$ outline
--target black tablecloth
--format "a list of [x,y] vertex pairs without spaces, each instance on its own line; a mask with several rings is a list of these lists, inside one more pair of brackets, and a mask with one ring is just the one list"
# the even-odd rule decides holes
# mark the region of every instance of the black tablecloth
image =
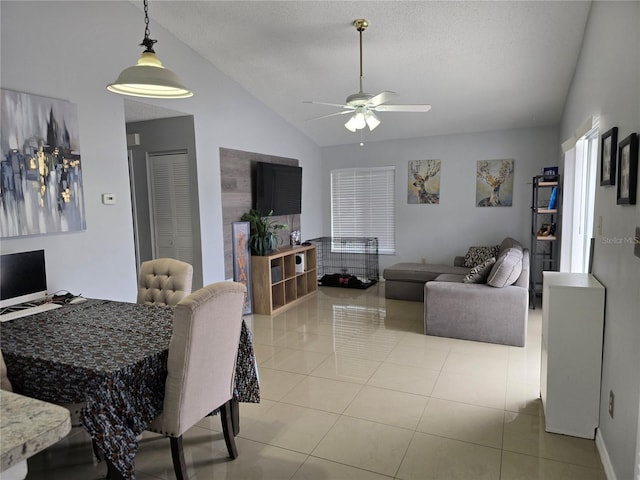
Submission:
[[[88,402],[82,417],[82,423],[105,454],[125,478],[134,479],[133,464],[137,448],[137,436],[143,432],[149,423],[162,409],[167,368],[168,349],[172,331],[173,308],[92,299],[85,302],[2,323],[0,327],[0,342],[10,381],[17,393],[56,403]],[[237,361],[234,396],[238,401],[258,403],[260,399],[258,377],[251,334],[243,321]]]

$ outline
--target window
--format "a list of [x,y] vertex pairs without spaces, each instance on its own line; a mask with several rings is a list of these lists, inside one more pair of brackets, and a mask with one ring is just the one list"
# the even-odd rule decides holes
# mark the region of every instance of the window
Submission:
[[593,227],[598,151],[598,126],[596,122],[589,131],[576,140],[572,147],[566,150],[565,156],[563,196],[563,213],[562,228],[563,238],[561,246],[561,260],[560,271],[584,273],[589,273],[591,240],[593,236]]
[[378,250],[380,254],[395,254],[395,167],[340,169],[331,171],[331,237],[378,237]]

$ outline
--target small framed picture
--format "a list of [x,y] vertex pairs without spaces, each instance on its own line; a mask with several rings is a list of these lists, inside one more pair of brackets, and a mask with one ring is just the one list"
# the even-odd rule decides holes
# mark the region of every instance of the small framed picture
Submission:
[[617,204],[625,204],[636,205],[636,197],[638,170],[638,135],[633,133],[621,141],[618,147],[619,167],[618,176],[617,199]]
[[617,135],[618,127],[614,127],[602,135],[600,151],[601,162],[600,169],[601,178],[600,185],[605,186],[615,185],[616,165],[616,157]]

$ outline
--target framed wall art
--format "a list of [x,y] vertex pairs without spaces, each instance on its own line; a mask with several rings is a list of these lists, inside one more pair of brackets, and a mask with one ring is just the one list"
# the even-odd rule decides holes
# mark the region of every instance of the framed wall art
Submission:
[[250,226],[249,222],[232,222],[233,267],[233,275],[234,281],[244,284],[247,289],[247,294],[243,311],[244,315],[252,313],[252,296],[251,273],[251,259],[249,251],[249,244]]
[[636,205],[636,197],[638,170],[638,135],[633,133],[619,143],[618,150],[619,165],[618,176],[617,199],[617,203],[622,205],[627,204]]
[[600,154],[601,159],[600,168],[600,186],[606,186],[615,185],[616,175],[616,159],[617,135],[618,129],[617,127],[613,127],[602,135],[601,139]]
[[493,207],[512,206],[513,199],[514,169],[514,159],[499,159],[497,160],[481,160],[477,162],[476,183],[476,206],[481,207]]
[[5,238],[65,232],[81,231],[86,229],[82,169],[79,141],[79,129],[76,105],[70,102],[31,94],[1,89],[0,143],[1,147],[0,164],[1,188],[0,205],[0,237]]
[[429,160],[415,160],[409,161],[408,168],[408,191],[407,200],[408,204],[439,204],[440,196],[440,177],[441,161],[436,159]]

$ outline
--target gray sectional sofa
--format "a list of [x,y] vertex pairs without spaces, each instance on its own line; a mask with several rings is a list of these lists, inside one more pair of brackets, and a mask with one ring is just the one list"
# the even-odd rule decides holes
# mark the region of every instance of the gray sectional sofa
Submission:
[[[455,266],[412,264],[397,264],[384,271],[386,292],[391,281],[391,297],[387,291],[387,298],[398,298],[424,301],[424,334],[517,346],[525,346],[526,340],[528,313],[529,251],[514,239],[508,237],[496,248],[495,256],[486,259],[474,268],[462,267],[462,257],[456,257]],[[420,285],[423,296],[418,299],[415,291],[416,284]]]

